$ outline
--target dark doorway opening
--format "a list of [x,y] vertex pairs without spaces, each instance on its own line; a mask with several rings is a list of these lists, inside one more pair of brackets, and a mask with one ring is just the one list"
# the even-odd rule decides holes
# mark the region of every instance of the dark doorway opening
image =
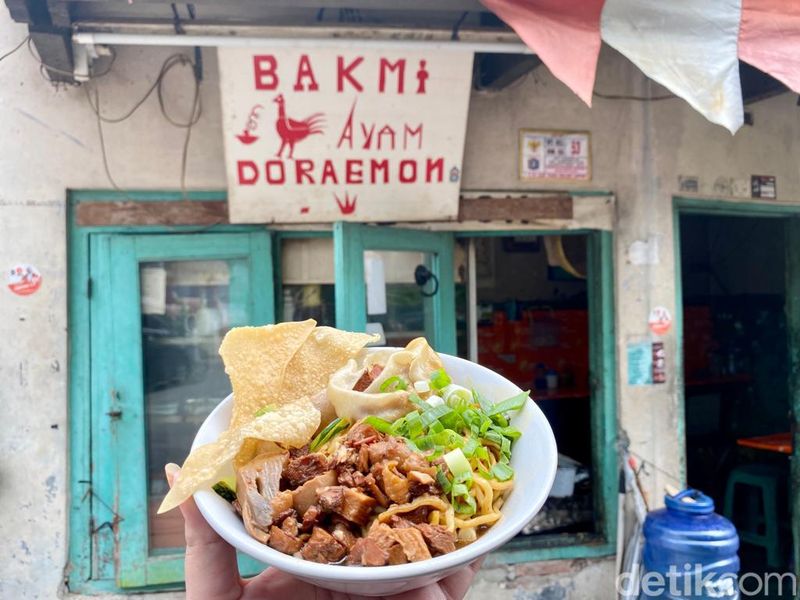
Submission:
[[684,381],[687,476],[688,484],[714,497],[717,512],[727,513],[740,532],[742,572],[790,571],[792,558],[790,495],[791,417],[789,348],[786,315],[786,219],[687,214],[680,217],[681,276],[683,315]]

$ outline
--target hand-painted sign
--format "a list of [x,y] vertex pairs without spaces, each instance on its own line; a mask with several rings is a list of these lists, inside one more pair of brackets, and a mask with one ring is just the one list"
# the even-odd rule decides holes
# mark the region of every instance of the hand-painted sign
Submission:
[[423,221],[457,218],[461,168],[472,72],[472,53],[461,50],[423,50],[279,49],[219,48],[218,53],[229,198],[229,215],[232,222]]
[[29,264],[17,264],[7,270],[7,284],[10,290],[14,293],[21,296],[25,296],[33,294],[40,288],[42,281],[42,277],[39,271],[33,266]]

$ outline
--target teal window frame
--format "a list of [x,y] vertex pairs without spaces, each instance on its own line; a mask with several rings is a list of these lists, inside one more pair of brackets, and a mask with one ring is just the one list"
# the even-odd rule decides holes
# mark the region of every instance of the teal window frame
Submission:
[[[222,224],[211,227],[183,226],[78,226],[76,219],[76,207],[79,203],[119,201],[160,202],[189,200],[193,202],[226,201],[225,192],[199,191],[188,193],[186,198],[179,192],[140,191],[114,192],[95,190],[69,191],[67,205],[68,265],[69,441],[69,520],[68,542],[69,564],[65,575],[70,593],[129,593],[183,588],[183,555],[159,556],[152,560],[152,576],[140,586],[118,587],[116,564],[119,556],[115,547],[113,530],[122,512],[112,482],[92,477],[93,437],[97,434],[96,413],[100,408],[92,405],[91,332],[90,327],[92,286],[98,284],[90,280],[91,250],[111,234],[123,234],[133,237],[139,234],[157,234],[165,240],[174,234],[204,232],[213,237],[217,234],[251,234],[248,239],[254,239],[252,233],[268,234],[257,238],[268,242],[255,241],[269,255],[268,228],[259,226]],[[253,290],[251,317],[260,321],[274,321],[274,300],[271,277],[260,293]],[[246,558],[239,563],[246,572],[258,569],[256,562]],[[192,258],[173,254],[171,258]],[[116,464],[117,459],[112,456],[108,460]],[[121,580],[123,584],[138,582]],[[169,255],[156,252],[162,258]],[[262,270],[264,265],[254,267]]]
[[591,446],[592,450],[596,531],[591,533],[544,535],[514,538],[487,558],[486,567],[548,560],[598,558],[616,554],[619,465],[617,442],[617,373],[615,327],[614,266],[613,234],[609,231],[589,229],[559,230],[529,230],[456,231],[456,238],[479,237],[498,237],[518,235],[587,235],[587,290],[589,310],[589,342],[591,402],[590,415],[592,434]]
[[356,331],[365,331],[367,320],[363,251],[368,250],[422,252],[429,256],[428,267],[439,280],[439,292],[425,299],[426,330],[432,334],[431,344],[439,351],[450,354],[457,354],[456,337],[454,280],[453,269],[453,234],[449,232],[434,232],[400,228],[392,228],[343,222],[336,222],[333,231],[334,241],[335,295],[336,327]]

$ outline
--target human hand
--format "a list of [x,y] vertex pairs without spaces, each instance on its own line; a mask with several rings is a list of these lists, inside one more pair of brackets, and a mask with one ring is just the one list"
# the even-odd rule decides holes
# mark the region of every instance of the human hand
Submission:
[[[295,578],[274,568],[269,568],[253,578],[244,579],[239,575],[235,549],[216,533],[206,521],[191,497],[179,506],[184,519],[186,545],[185,566],[186,600],[252,600],[272,598],[291,598],[298,600],[369,600],[364,596],[355,596],[323,589]],[[391,600],[459,600],[464,597],[483,560],[479,559],[456,573],[426,587],[386,597]],[[171,462],[164,467],[170,487],[180,474],[180,468]]]

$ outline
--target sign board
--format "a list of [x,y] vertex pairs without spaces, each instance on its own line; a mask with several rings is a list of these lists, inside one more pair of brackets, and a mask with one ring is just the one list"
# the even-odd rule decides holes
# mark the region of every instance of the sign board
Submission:
[[463,149],[472,76],[472,53],[461,49],[356,49],[327,47],[314,49],[218,48],[218,54],[230,221],[238,223],[365,221],[410,221],[451,220],[457,218]]
[[590,136],[589,132],[549,131],[524,130],[520,130],[520,179],[524,181],[578,181],[591,179],[591,165]]
[[776,186],[776,176],[756,175],[751,175],[751,193],[753,198],[772,199],[777,199]]

